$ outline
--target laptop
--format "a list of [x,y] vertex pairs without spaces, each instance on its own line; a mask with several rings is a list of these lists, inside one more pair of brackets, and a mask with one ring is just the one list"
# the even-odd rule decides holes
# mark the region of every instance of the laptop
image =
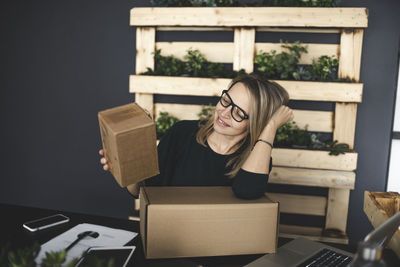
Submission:
[[[261,257],[247,265],[245,267],[282,267],[325,266],[346,266],[350,263],[355,260],[358,255],[347,252],[322,243],[299,237],[278,248],[276,254],[268,254]],[[365,237],[363,242],[374,242],[379,244],[383,249],[387,244],[393,235],[399,227],[400,223],[400,212],[397,213],[374,230]]]

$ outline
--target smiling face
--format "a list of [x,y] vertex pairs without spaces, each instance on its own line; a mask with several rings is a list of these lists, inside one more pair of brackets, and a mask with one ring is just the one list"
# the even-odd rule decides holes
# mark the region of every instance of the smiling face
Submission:
[[[232,116],[231,111],[233,106],[224,107],[219,100],[216,106],[215,110],[214,129],[215,132],[221,134],[229,136],[238,136],[247,134],[248,119],[237,122]],[[233,103],[239,107],[248,115],[250,107],[249,106],[249,95],[247,89],[243,83],[237,82],[229,89],[228,93]]]

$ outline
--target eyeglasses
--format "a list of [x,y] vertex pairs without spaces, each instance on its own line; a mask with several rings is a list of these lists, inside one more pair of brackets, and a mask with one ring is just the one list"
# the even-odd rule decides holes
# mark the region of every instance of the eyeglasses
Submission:
[[228,93],[228,90],[223,90],[220,98],[220,102],[222,106],[226,108],[232,105],[231,112],[232,117],[235,121],[240,122],[244,120],[249,118],[249,117],[245,112],[245,111],[235,104],[234,103],[232,100],[232,99]]

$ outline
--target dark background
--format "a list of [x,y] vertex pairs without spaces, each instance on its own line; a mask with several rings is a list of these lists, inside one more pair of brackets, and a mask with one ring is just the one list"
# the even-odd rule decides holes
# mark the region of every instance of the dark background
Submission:
[[[135,28],[129,26],[130,8],[150,5],[149,1],[107,1],[103,0],[37,1],[7,0],[2,2],[0,22],[1,32],[0,52],[1,120],[1,161],[0,202],[123,218],[127,218],[132,212],[133,200],[127,192],[116,183],[110,174],[103,171],[99,162],[98,151],[101,145],[96,112],[111,107],[128,103],[135,99],[128,89],[129,75],[134,73],[135,57]],[[351,194],[347,230],[351,243],[355,243],[372,229],[362,209],[364,190],[385,191],[393,118],[394,102],[397,83],[400,23],[400,1],[374,1],[342,1],[342,6],[369,7],[369,27],[365,30],[360,81],[364,83],[363,102],[358,107],[355,149],[359,154],[356,185]],[[172,33],[157,36],[158,40],[181,38],[179,34]],[[212,41],[215,36],[191,35],[186,40],[206,39]],[[285,39],[302,39],[297,36],[289,36]],[[339,42],[337,37],[325,42]],[[274,40],[283,37],[275,34]],[[303,38],[321,39],[317,36]],[[228,35],[226,41],[233,38]]]

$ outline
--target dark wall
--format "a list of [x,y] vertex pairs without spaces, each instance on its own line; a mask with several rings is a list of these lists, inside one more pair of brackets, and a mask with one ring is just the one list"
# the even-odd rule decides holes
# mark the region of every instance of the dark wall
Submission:
[[[2,4],[1,27],[0,73],[1,91],[1,137],[3,141],[1,157],[0,202],[126,218],[131,213],[132,201],[126,190],[119,187],[112,177],[101,169],[97,152],[101,145],[98,127],[97,111],[131,102],[135,97],[128,92],[129,74],[134,74],[135,48],[135,29],[129,26],[129,10],[135,6],[150,6],[149,1],[93,1],[34,1],[8,0]],[[356,188],[351,194],[348,225],[348,233],[353,243],[362,238],[371,228],[362,208],[364,190],[383,191],[385,187],[396,84],[397,60],[399,49],[400,1],[342,1],[344,6],[361,6],[370,8],[369,27],[365,30],[361,71],[361,81],[365,84],[363,100],[358,109],[355,149],[359,154]],[[204,37],[210,40],[214,37]]]

